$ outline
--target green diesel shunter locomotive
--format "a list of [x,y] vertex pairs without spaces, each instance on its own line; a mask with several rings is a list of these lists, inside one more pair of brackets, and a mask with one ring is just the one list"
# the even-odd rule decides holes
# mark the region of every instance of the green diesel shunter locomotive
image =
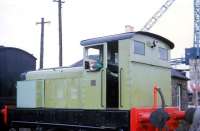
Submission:
[[33,126],[33,125],[42,127],[46,125],[60,126],[72,128],[105,129],[130,129],[130,112],[129,112],[132,107],[151,107],[153,104],[153,97],[152,92],[154,84],[157,84],[161,89],[164,94],[165,104],[171,106],[171,68],[168,62],[170,58],[170,50],[175,46],[172,42],[165,38],[152,33],[138,31],[140,32],[130,32],[114,35],[89,39],[81,41],[81,45],[83,46],[83,67],[61,68],[56,68],[27,72],[25,76],[25,80],[18,81],[17,86],[17,109],[10,112],[14,114],[11,123],[16,126],[21,125]]

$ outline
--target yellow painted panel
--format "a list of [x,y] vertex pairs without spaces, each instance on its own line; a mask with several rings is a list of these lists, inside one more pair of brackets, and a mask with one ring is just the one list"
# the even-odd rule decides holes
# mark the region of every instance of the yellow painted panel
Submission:
[[67,106],[68,98],[67,100],[68,94],[68,81],[64,79],[53,79],[51,80],[45,80],[45,107],[52,108],[66,108]]
[[80,105],[80,79],[78,78],[72,78],[70,79],[57,79],[45,80],[45,107],[52,108],[81,108]]
[[39,107],[44,107],[44,80],[37,80],[36,87],[36,106]]

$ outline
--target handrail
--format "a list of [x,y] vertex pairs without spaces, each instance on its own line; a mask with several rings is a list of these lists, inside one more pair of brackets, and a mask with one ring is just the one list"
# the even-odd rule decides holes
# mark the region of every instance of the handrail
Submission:
[[102,69],[101,72],[101,107],[104,107],[103,102],[103,75],[104,69]]
[[156,83],[153,88],[153,108],[157,108],[158,106],[158,93],[157,89],[158,87]]
[[119,74],[120,78],[119,91],[119,93],[120,97],[119,95],[120,99],[119,101],[120,103],[120,107],[123,107],[122,102],[122,88],[121,90],[122,86],[122,74],[123,68],[120,68],[120,76]]

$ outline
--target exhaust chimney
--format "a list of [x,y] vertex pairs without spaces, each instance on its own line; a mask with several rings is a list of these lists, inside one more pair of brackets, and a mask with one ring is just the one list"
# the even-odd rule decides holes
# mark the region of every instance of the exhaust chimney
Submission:
[[125,25],[125,32],[134,32],[134,27],[130,25]]

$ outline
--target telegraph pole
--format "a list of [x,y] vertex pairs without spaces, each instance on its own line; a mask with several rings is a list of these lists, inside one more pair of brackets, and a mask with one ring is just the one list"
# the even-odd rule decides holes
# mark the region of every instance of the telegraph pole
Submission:
[[44,18],[41,18],[41,22],[36,22],[36,25],[41,24],[41,34],[40,47],[40,69],[43,69],[43,61],[44,47],[44,24],[49,23],[50,23],[50,21],[46,21],[45,23]]
[[54,0],[54,2],[58,2],[58,16],[59,30],[59,66],[62,66],[62,9],[61,11],[62,7],[62,4],[65,2],[61,0]]

